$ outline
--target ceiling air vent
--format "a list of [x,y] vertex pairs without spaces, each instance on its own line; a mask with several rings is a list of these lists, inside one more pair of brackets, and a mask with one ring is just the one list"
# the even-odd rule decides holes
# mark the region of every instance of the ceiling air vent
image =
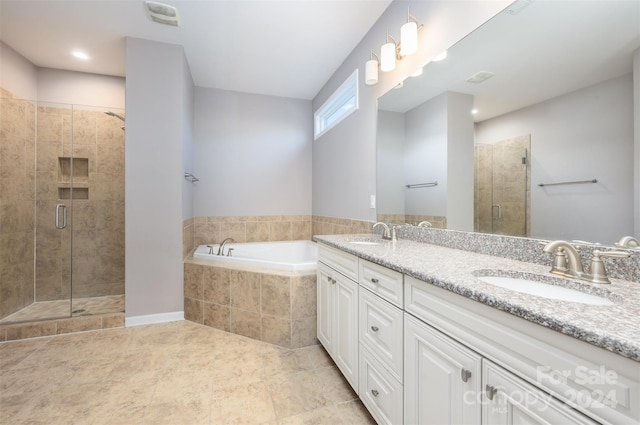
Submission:
[[178,12],[176,8],[172,6],[161,3],[150,1],[145,1],[145,3],[150,19],[155,22],[162,24],[173,26],[179,26],[179,21]]
[[494,73],[486,71],[481,71],[479,72],[478,72],[466,79],[466,82],[478,84],[481,83],[494,76]]

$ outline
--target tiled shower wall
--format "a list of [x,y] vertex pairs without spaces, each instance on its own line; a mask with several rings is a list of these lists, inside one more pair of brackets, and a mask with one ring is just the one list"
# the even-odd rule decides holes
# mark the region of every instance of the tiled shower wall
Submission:
[[187,257],[196,246],[203,244],[217,244],[227,237],[231,237],[237,242],[255,242],[301,240],[311,240],[314,234],[336,234],[369,233],[373,223],[368,221],[346,219],[318,216],[301,215],[297,216],[241,216],[223,217],[217,216],[189,218],[183,222],[183,258]]
[[35,218],[33,205],[35,197],[35,106],[31,103],[20,99],[16,99],[6,90],[0,89],[0,244],[0,319],[34,302],[34,222]]

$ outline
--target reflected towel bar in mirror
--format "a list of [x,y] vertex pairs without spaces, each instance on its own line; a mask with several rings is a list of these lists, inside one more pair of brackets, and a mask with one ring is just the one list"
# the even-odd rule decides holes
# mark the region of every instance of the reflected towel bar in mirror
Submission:
[[550,186],[561,185],[577,184],[592,183],[598,183],[598,179],[591,179],[593,180],[573,181],[566,182],[550,183],[541,183],[537,185],[540,187]]
[[433,187],[438,185],[438,182],[436,181],[433,182],[416,184],[411,184],[405,185],[405,187],[411,189],[416,188],[429,187]]

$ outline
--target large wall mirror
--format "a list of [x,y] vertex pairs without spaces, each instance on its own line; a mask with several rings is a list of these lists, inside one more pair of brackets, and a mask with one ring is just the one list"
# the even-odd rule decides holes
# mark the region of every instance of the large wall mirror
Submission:
[[634,228],[634,197],[640,196],[634,189],[634,121],[640,127],[640,111],[633,112],[633,57],[640,47],[640,1],[538,1],[521,1],[522,8],[513,13],[502,12],[452,47],[444,60],[427,64],[420,75],[410,77],[378,99],[377,164],[377,217],[379,221],[415,224],[427,219],[434,227],[548,239],[580,240],[611,245],[625,235],[639,237]]

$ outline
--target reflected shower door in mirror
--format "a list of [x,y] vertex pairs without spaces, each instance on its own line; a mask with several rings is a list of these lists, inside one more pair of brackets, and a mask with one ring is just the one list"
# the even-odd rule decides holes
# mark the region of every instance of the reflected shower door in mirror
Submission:
[[528,152],[530,151],[530,136],[526,135],[498,142],[494,144],[479,144],[475,145],[474,162],[474,230],[478,232],[527,237],[530,236],[530,164]]
[[[427,64],[421,76],[411,77],[378,99],[377,218],[382,221],[389,212],[400,211],[400,217],[409,216],[405,185],[423,181],[399,181],[401,173],[395,168],[402,145],[407,149],[401,156],[415,159],[428,149],[405,143],[400,138],[419,140],[417,133],[390,136],[389,124],[398,128],[404,120],[405,133],[419,127],[409,123],[409,115],[427,122],[452,113],[444,108],[425,113],[427,106],[447,96],[470,100],[467,109],[461,108],[454,114],[455,124],[445,120],[446,134],[437,149],[431,146],[429,155],[435,162],[422,162],[420,180],[439,182],[437,187],[413,190],[421,200],[440,199],[437,209],[412,210],[411,215],[440,216],[447,229],[487,231],[545,239],[582,240],[611,246],[625,234],[640,238],[639,210],[634,210],[634,199],[640,198],[640,181],[633,182],[640,168],[640,159],[633,151],[639,148],[634,128],[640,128],[640,111],[634,111],[634,96],[640,96],[640,86],[633,83],[639,76],[640,50],[640,0],[584,1],[567,2],[545,1],[530,2],[516,14],[501,13],[451,47],[445,60]],[[528,221],[513,231],[503,223],[507,214],[504,201],[494,203],[494,217],[502,213],[503,221],[492,220],[491,226],[479,226],[474,217],[474,145],[488,144],[525,134],[531,134]],[[433,141],[436,128],[424,125],[424,141]],[[395,138],[394,151],[386,138]],[[581,181],[596,182],[591,184],[564,184]],[[395,124],[388,119],[395,114]]]

